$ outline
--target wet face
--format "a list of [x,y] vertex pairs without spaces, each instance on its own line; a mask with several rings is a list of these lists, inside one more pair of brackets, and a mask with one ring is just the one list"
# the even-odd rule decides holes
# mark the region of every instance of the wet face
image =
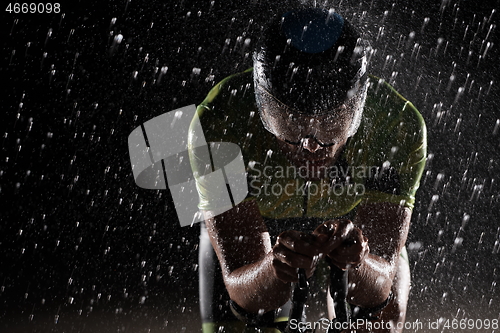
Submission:
[[355,109],[346,104],[331,112],[321,115],[309,115],[289,108],[271,95],[265,89],[256,88],[256,94],[261,118],[266,129],[275,135],[281,152],[287,157],[289,161],[297,167],[304,167],[308,169],[308,179],[322,178],[328,172],[328,167],[334,164],[352,131],[352,126],[354,119]]
[[319,134],[326,127],[330,132],[328,133],[330,137],[334,138],[327,144],[320,142],[313,134],[305,135],[297,142],[292,142],[283,138],[276,136],[280,150],[287,158],[291,163],[297,167],[305,167],[308,171],[307,175],[312,179],[322,178],[326,175],[329,166],[334,164],[346,143],[351,123],[352,117],[346,117],[346,119],[339,119],[333,124],[326,126],[323,119],[311,119],[305,122],[310,130],[306,132]]

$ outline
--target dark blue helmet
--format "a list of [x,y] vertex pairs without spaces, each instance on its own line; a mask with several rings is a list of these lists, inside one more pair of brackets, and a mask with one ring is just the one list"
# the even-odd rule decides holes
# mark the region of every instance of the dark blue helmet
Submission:
[[309,8],[290,11],[272,21],[264,32],[254,55],[254,77],[255,85],[263,88],[281,102],[293,109],[304,113],[316,115],[332,112],[349,99],[366,80],[366,59],[369,46],[367,42],[360,39],[360,35],[348,21],[336,12],[318,8]]

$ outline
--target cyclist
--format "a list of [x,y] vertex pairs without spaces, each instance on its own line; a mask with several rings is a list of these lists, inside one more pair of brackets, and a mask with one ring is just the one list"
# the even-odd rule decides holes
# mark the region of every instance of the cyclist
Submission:
[[[241,148],[247,171],[249,192],[247,198],[235,207],[217,216],[213,211],[217,193],[207,187],[202,178],[197,178],[200,206],[205,218],[200,237],[200,298],[204,332],[240,332],[232,313],[249,319],[275,313],[289,300],[293,281],[297,282],[297,270],[302,267],[310,278],[321,261],[349,272],[348,302],[353,304],[353,318],[365,318],[367,323],[387,323],[380,332],[400,331],[396,324],[404,322],[410,283],[409,267],[405,247],[415,196],[424,167],[426,154],[426,132],[424,120],[413,105],[382,80],[367,74],[366,67],[370,49],[352,25],[339,14],[317,8],[292,10],[272,22],[265,31],[255,52],[253,68],[225,79],[213,88],[198,108],[194,120],[201,122],[207,142],[233,142]],[[201,172],[196,151],[191,149],[190,157],[194,173]],[[370,331],[368,326],[358,328],[357,332]],[[234,310],[229,311],[228,298]]]

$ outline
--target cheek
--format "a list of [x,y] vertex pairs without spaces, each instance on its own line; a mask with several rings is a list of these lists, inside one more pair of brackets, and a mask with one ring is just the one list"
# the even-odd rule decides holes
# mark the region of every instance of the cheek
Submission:
[[329,156],[334,156],[339,149],[340,149],[340,145],[333,145],[335,146],[328,147],[327,146],[326,151]]
[[298,146],[292,145],[289,144],[276,138],[276,139],[278,142],[278,146],[281,152],[282,153],[288,157],[291,158],[296,157],[300,150]]
[[336,155],[339,149],[339,146],[337,145],[334,146],[325,148],[324,153],[325,157],[328,158],[333,159]]

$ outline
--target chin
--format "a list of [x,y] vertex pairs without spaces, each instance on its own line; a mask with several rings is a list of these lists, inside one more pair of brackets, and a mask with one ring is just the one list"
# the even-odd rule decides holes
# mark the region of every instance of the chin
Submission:
[[[334,159],[330,158],[306,159],[302,158],[298,159],[296,155],[291,161],[294,166],[303,170],[301,173],[302,175],[307,175],[303,178],[310,180],[314,180],[318,179],[325,178],[328,173],[329,169],[334,163]],[[304,170],[306,173],[304,174]]]
[[334,146],[326,148],[323,148],[313,153],[303,149],[299,149],[297,146],[291,145],[285,142],[278,139],[278,141],[280,144],[280,148],[290,162],[297,167],[304,167],[309,169],[314,168],[316,169],[327,168],[331,166],[335,163],[336,159],[337,152],[340,151],[338,146]]

